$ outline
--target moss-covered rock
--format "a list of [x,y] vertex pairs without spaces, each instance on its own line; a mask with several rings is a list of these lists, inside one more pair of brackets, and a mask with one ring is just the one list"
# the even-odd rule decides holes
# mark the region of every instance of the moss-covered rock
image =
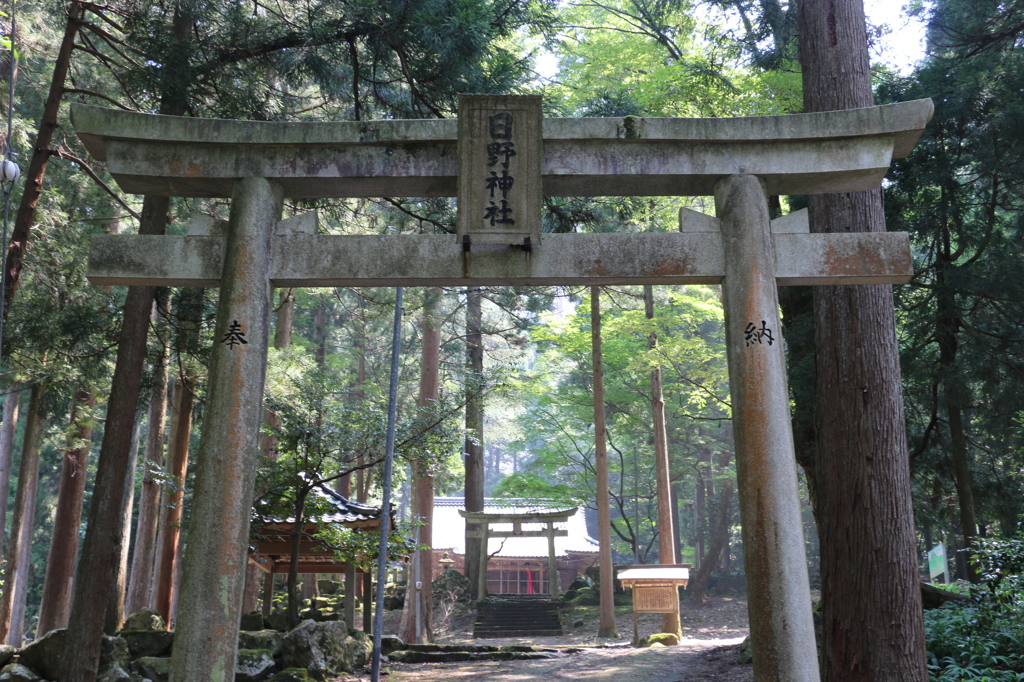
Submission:
[[261,611],[254,611],[242,615],[240,623],[240,631],[256,631],[263,630],[265,627],[263,615]]
[[45,680],[27,667],[18,663],[11,663],[4,667],[0,672],[0,682],[45,682]]
[[130,615],[126,620],[122,629],[131,631],[154,630],[167,630],[166,624],[163,619],[157,611],[153,609],[145,608]]
[[157,657],[143,657],[133,661],[132,666],[135,672],[142,677],[150,679],[153,682],[168,682],[170,673],[170,659]]
[[13,657],[17,651],[16,647],[4,644],[0,644],[0,667],[5,666]]
[[398,636],[386,635],[381,637],[381,653],[386,656],[390,656],[391,653],[395,651],[405,650],[407,646]]
[[56,680],[62,675],[66,634],[66,629],[59,629],[50,632],[21,649],[18,654],[20,664],[30,669],[45,679]]
[[358,648],[347,645],[350,638],[347,629],[343,622],[333,622],[317,623],[309,619],[284,636],[281,657],[282,664],[289,667],[305,667],[315,679],[323,680],[338,672],[352,672],[355,667],[353,654]]
[[649,646],[654,646],[655,644],[659,644],[663,646],[674,646],[679,644],[679,636],[674,633],[655,633],[646,638]]
[[267,649],[271,651],[273,656],[277,656],[281,653],[284,634],[275,630],[260,630],[258,631],[244,631],[239,633],[239,648],[256,650],[261,649]]
[[578,606],[592,606],[600,604],[600,595],[597,589],[590,587],[585,587],[578,590],[576,596],[572,599],[571,603]]
[[306,669],[302,668],[288,668],[278,673],[271,678],[270,682],[314,682],[314,678],[310,676]]
[[275,670],[275,663],[273,655],[269,649],[239,649],[237,656],[236,663],[235,682],[261,682],[271,676]]
[[169,655],[173,644],[174,635],[172,632],[152,630],[130,631],[120,631],[119,635],[127,644],[128,650],[132,659],[143,657],[156,657]]

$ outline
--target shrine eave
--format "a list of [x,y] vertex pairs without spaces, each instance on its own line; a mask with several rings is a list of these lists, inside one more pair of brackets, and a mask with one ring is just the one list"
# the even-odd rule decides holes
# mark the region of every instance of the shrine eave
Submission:
[[[543,133],[542,187],[546,196],[662,196],[711,195],[716,181],[731,174],[752,174],[764,178],[769,194],[799,194],[865,190],[877,187],[893,159],[906,156],[920,136],[934,109],[929,99],[875,107],[808,114],[713,119],[637,118],[544,119]],[[355,122],[268,122],[168,117],[73,104],[72,117],[78,135],[93,156],[103,162],[122,189],[128,193],[201,197],[227,197],[240,177],[265,177],[283,185],[287,197],[456,196],[458,120],[390,120]]]

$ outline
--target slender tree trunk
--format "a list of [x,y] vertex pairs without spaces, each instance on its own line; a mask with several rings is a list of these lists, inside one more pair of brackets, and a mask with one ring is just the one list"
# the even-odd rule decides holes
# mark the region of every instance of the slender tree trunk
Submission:
[[6,517],[10,478],[13,460],[14,436],[18,421],[18,415],[21,390],[11,389],[5,399],[2,425],[0,425],[0,557],[4,556],[5,547]]
[[42,189],[46,167],[51,154],[52,139],[58,124],[58,114],[75,40],[81,21],[83,3],[78,0],[71,0],[68,7],[68,16],[64,36],[55,61],[54,70],[27,172],[18,212],[13,227],[7,254],[5,300],[4,315],[9,310],[20,281],[23,262]]
[[691,585],[689,601],[690,606],[698,607],[704,604],[710,576],[713,569],[717,564],[721,553],[728,543],[730,514],[734,485],[734,481],[730,480],[723,485],[720,497],[720,502],[715,525],[707,553],[704,557]]
[[297,587],[298,577],[298,563],[303,536],[304,512],[304,505],[306,493],[302,492],[297,497],[294,509],[294,524],[292,536],[292,544],[287,581],[287,612],[289,627],[294,628],[299,624],[299,612],[298,605],[299,599]]
[[31,543],[39,476],[39,453],[43,424],[40,405],[44,389],[40,383],[32,387],[21,460],[3,587],[2,599],[0,603],[0,641],[18,647],[22,646],[24,613],[29,575],[29,565],[31,554]]
[[[168,377],[167,373],[170,351],[169,341],[165,341],[162,346],[162,354],[155,368],[147,424],[146,455],[141,490],[135,544],[128,593],[126,600],[126,610],[129,615],[152,605],[156,539],[159,519],[161,488],[155,476],[163,468],[165,425],[168,396]],[[159,303],[155,302],[152,321],[159,322]]]
[[[406,642],[420,644],[432,642],[432,522],[434,495],[434,481],[427,468],[418,461],[413,464],[414,475],[413,490],[413,509],[415,517],[421,524],[418,529],[419,545],[427,548],[418,550],[407,590],[403,620],[405,627],[399,635]],[[419,391],[417,405],[420,410],[432,410],[438,396],[439,383],[440,332],[437,320],[437,308],[441,289],[427,290],[422,325],[422,356]]]
[[[659,564],[675,564],[675,522],[673,515],[670,468],[667,439],[661,369],[658,365],[651,370],[651,402],[656,468],[658,512]],[[677,612],[663,614],[662,632],[673,633],[681,632],[679,616]],[[654,310],[653,287],[645,284],[644,291],[645,314],[648,320],[654,320]],[[656,333],[651,333],[648,342],[649,349],[653,350],[657,348],[658,338]]]
[[127,492],[122,504],[122,538],[120,544],[120,557],[113,581],[113,586],[107,604],[104,620],[104,634],[113,635],[123,627],[125,615],[125,600],[127,591],[129,550],[131,542],[131,521],[133,510],[135,488],[134,484],[138,458],[138,453],[141,434],[141,423],[142,415],[140,410],[136,417],[130,454],[130,465],[127,472],[125,485]]
[[610,502],[604,400],[600,297],[600,286],[591,286],[591,317],[595,453],[599,547],[600,614],[598,637],[611,638],[618,636],[614,611],[614,581],[611,539]]
[[968,555],[965,562],[968,580],[976,584],[980,582],[980,573],[970,560],[970,555],[977,537],[977,524],[974,507],[972,478],[969,461],[967,442],[961,405],[964,401],[964,390],[957,366],[961,318],[952,294],[947,290],[947,275],[952,259],[950,253],[952,246],[947,226],[943,225],[943,238],[939,256],[936,260],[935,273],[937,288],[936,338],[940,349],[939,360],[943,378],[942,402],[946,410],[950,437],[951,452],[957,493],[960,525]]
[[[467,433],[464,448],[465,454],[465,509],[472,512],[484,511],[484,461],[483,431],[484,421],[483,379],[482,302],[481,290],[477,287],[468,287],[467,292],[467,329],[466,333],[468,352],[466,410],[465,425]],[[466,523],[464,572],[469,581],[469,594],[477,594],[478,570],[481,537],[470,537],[470,531],[480,531],[480,525]]]
[[286,348],[290,346],[293,323],[295,303],[294,289],[284,289],[281,293],[281,297],[279,307],[277,313],[275,326],[274,345],[275,348]]
[[176,597],[174,589],[176,568],[181,560],[181,524],[183,509],[184,489],[192,421],[194,383],[191,378],[176,380],[174,388],[168,453],[167,476],[174,485],[174,489],[165,493],[165,500],[162,524],[164,531],[160,550],[156,586],[156,608],[170,628],[172,604]]
[[96,406],[91,390],[83,389],[75,394],[71,415],[72,434],[69,438],[63,461],[56,510],[47,563],[38,623],[36,632],[37,638],[54,629],[66,627],[70,610],[71,588],[78,552],[80,525],[93,428],[93,415],[82,413]]
[[[823,615],[823,681],[865,681],[898,679],[907,682],[927,680],[922,607],[918,582],[914,524],[892,293],[889,285],[818,287],[815,292],[816,404],[816,453],[814,486],[819,505]],[[862,0],[804,0],[800,5],[800,45],[805,111],[812,112],[863,107],[873,105]],[[810,197],[810,224],[815,232],[885,231],[880,190]]]

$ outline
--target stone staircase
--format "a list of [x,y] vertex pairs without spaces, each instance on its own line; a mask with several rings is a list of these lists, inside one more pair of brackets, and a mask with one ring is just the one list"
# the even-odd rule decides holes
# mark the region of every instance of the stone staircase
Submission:
[[474,629],[474,638],[508,638],[550,636],[559,636],[563,635],[557,603],[545,595],[506,595],[491,595],[487,601],[479,604]]

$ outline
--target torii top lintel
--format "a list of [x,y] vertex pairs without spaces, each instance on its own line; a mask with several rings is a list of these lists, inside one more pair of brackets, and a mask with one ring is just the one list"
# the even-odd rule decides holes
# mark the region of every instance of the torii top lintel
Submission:
[[[718,179],[735,174],[757,175],[765,181],[769,194],[805,194],[876,189],[893,159],[907,156],[934,110],[930,99],[874,107],[809,114],[711,119],[661,118],[554,118],[543,120],[542,188],[546,196],[662,196],[711,195]],[[399,196],[456,196],[458,120],[379,120],[360,122],[262,122],[188,118],[126,112],[73,104],[72,117],[78,135],[94,157],[103,161],[124,192],[189,197],[229,197],[238,178],[263,177],[276,181],[291,198]]]

